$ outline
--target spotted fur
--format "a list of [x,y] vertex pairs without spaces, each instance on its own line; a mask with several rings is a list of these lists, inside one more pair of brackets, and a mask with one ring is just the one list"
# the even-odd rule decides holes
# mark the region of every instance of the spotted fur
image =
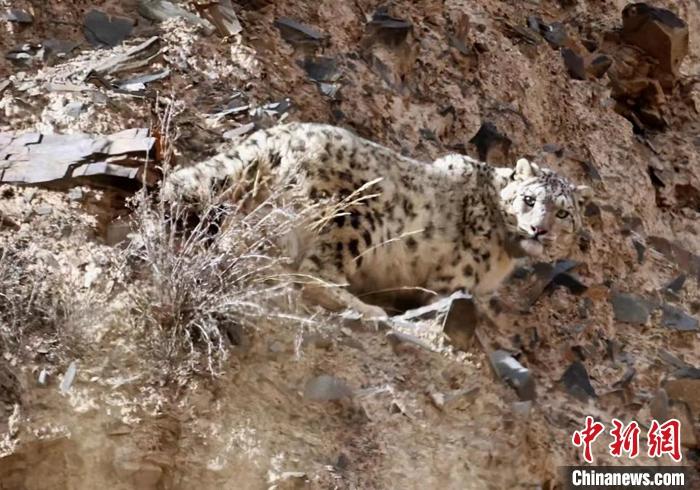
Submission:
[[[366,298],[377,291],[431,291],[440,295],[462,290],[478,294],[494,291],[513,268],[516,260],[525,252],[534,253],[547,243],[539,228],[547,227],[552,238],[565,229],[572,231],[581,220],[576,196],[585,194],[560,176],[521,159],[515,169],[494,167],[462,155],[448,155],[431,163],[414,160],[334,126],[306,123],[290,123],[254,133],[243,142],[199,164],[173,172],[164,184],[163,195],[168,199],[185,198],[197,202],[245,179],[259,181],[261,176],[273,176],[273,185],[293,181],[309,198],[346,197],[364,186],[372,197],[347,208],[316,236],[313,242],[300,247],[299,271],[339,284],[345,284],[352,293]],[[555,215],[565,209],[569,215],[559,223]],[[525,197],[535,197],[535,207],[522,203]],[[371,300],[387,302],[386,295]],[[569,217],[572,227],[561,226]]]

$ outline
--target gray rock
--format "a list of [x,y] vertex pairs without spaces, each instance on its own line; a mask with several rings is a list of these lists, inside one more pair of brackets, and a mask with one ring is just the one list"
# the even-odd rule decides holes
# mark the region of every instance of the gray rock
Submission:
[[283,39],[293,45],[298,45],[321,44],[328,36],[312,27],[306,25],[287,17],[281,17],[275,21],[275,26],[278,28]]
[[78,118],[83,111],[84,105],[82,102],[72,102],[65,106],[64,111],[67,115],[73,118]]
[[602,54],[597,56],[592,60],[587,69],[590,74],[597,78],[601,78],[608,70],[612,65],[613,61],[611,57],[604,54]]
[[208,21],[170,1],[164,0],[140,0],[138,4],[138,13],[149,20],[160,22],[172,18],[181,17],[190,24],[201,26],[206,36],[210,35],[215,31],[215,27]]
[[63,377],[59,388],[62,393],[67,393],[70,389],[74,381],[75,377],[77,373],[77,361],[72,361]]
[[337,80],[340,75],[338,69],[337,59],[329,57],[307,57],[303,62],[299,62],[300,66],[305,70],[310,79],[319,82],[333,82]]
[[309,380],[305,386],[303,395],[305,399],[313,401],[328,401],[337,400],[353,396],[353,390],[342,380],[333,376],[327,375],[321,375]]
[[535,383],[530,371],[522,365],[506,351],[500,350],[496,350],[490,354],[489,358],[492,366],[497,375],[512,386],[516,391],[520,399],[524,401],[536,399],[536,394]]
[[387,7],[379,7],[374,13],[371,20],[368,25],[368,31],[378,39],[380,39],[389,44],[398,44],[404,41],[408,35],[413,29],[412,23],[406,20],[394,17],[389,14]]
[[567,392],[578,399],[585,402],[591,397],[595,398],[597,395],[591,383],[585,366],[579,361],[574,361],[567,369],[564,373],[561,380]]
[[93,9],[86,14],[84,22],[84,34],[87,40],[94,46],[113,47],[122,43],[132,32],[135,24],[133,20],[127,18],[111,16],[99,10]]
[[585,64],[583,58],[569,48],[563,48],[561,52],[567,71],[572,78],[580,80],[585,80],[586,78]]
[[46,204],[40,206],[35,210],[36,214],[42,216],[46,216],[52,214],[53,210],[51,206]]
[[231,0],[219,0],[216,2],[208,2],[202,5],[202,14],[206,16],[211,23],[215,25],[219,33],[223,37],[229,37],[240,33],[243,29],[235,13]]
[[255,123],[251,122],[251,123],[244,124],[236,128],[224,132],[223,137],[226,139],[235,139],[245,135],[251,132],[255,129]]
[[615,320],[625,323],[644,325],[648,322],[650,315],[650,310],[647,302],[642,298],[636,295],[621,293],[613,293],[611,300]]
[[568,42],[568,36],[566,29],[564,25],[558,22],[555,22],[549,25],[544,25],[544,28],[542,30],[542,34],[545,39],[552,47],[556,48],[560,48],[566,46]]
[[420,339],[412,335],[401,332],[394,330],[392,330],[388,332],[387,331],[386,336],[395,351],[399,348],[401,344],[407,344],[415,346],[428,351],[432,351],[431,347]]
[[31,24],[33,21],[33,16],[25,10],[21,9],[10,9],[4,16],[5,20],[16,23],[25,24]]
[[686,274],[681,274],[675,278],[668,283],[663,287],[665,290],[669,290],[676,293],[680,292],[686,282],[687,276]]
[[698,331],[698,320],[694,317],[689,315],[683,310],[675,306],[666,303],[662,305],[662,315],[661,322],[663,326],[676,330],[683,331]]
[[0,141],[6,142],[0,151],[0,159],[3,163],[3,171],[0,175],[0,183],[31,184],[59,184],[68,187],[85,180],[98,185],[112,185],[122,188],[126,183],[123,178],[138,182],[138,179],[146,178],[151,185],[157,177],[156,172],[142,174],[140,170],[155,144],[155,139],[149,135],[149,130],[144,128],[134,128],[107,135],[18,133],[14,132],[0,133]]
[[166,78],[170,75],[170,69],[167,68],[162,71],[150,74],[143,75],[132,78],[119,83],[119,88],[126,90],[131,90],[130,86],[131,87],[142,86],[145,88],[146,84]]
[[465,351],[469,350],[472,344],[479,317],[476,304],[473,298],[470,295],[462,294],[459,296],[453,296],[450,302],[448,311],[443,323],[443,332],[449,339],[451,344],[461,350]]

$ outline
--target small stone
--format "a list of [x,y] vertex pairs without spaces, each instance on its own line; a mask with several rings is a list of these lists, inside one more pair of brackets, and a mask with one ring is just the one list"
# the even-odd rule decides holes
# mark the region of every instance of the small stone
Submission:
[[676,330],[683,331],[695,331],[699,330],[698,325],[699,321],[695,318],[689,315],[683,310],[675,306],[668,304],[662,304],[662,315],[661,322],[663,326]]
[[550,143],[546,143],[542,148],[544,152],[554,154],[559,157],[563,156],[564,151],[564,147],[558,144]]
[[681,367],[675,372],[672,374],[677,378],[683,378],[696,379],[700,380],[700,369],[689,365],[686,365]]
[[305,472],[293,471],[284,472],[270,482],[274,484],[269,488],[276,490],[289,490],[306,488],[309,482],[307,474]]
[[39,374],[38,379],[38,383],[41,385],[46,385],[48,376],[48,372],[44,369],[42,369]]
[[635,249],[637,256],[637,260],[638,264],[642,264],[644,260],[646,248],[642,243],[637,240],[632,240],[633,245]]
[[228,131],[224,132],[223,137],[226,139],[236,139],[241,137],[251,132],[256,128],[255,123],[251,122],[251,123],[244,124],[238,127]]
[[310,57],[299,63],[306,72],[310,79],[319,82],[334,82],[339,78],[340,74],[338,70],[337,60],[335,58],[327,57]]
[[586,49],[591,53],[596,52],[599,47],[599,46],[598,42],[592,39],[582,39],[581,42]]
[[131,33],[134,27],[134,21],[130,19],[126,18],[110,16],[99,10],[93,9],[86,14],[84,22],[84,33],[86,38],[92,45],[97,46],[115,47],[127,38]]
[[427,351],[432,351],[430,346],[415,336],[394,330],[392,330],[386,333],[386,336],[390,343],[394,352],[398,354],[407,350],[406,347],[411,346],[418,347]]
[[447,393],[444,393],[432,391],[428,393],[432,403],[441,410],[447,410],[456,408],[460,409],[473,402],[478,394],[480,390],[478,386],[473,386],[465,388],[451,391]]
[[283,39],[293,45],[312,45],[321,44],[328,37],[323,33],[310,26],[305,25],[287,17],[281,17],[275,21],[275,26],[278,28]]
[[210,35],[214,32],[215,28],[211,23],[206,20],[170,1],[164,0],[139,0],[138,7],[138,13],[148,19],[157,22],[161,22],[171,18],[180,17],[190,24],[201,26],[206,36]]
[[650,315],[648,304],[643,298],[631,294],[619,293],[613,293],[611,300],[614,315],[616,320],[620,322],[634,324],[644,325],[648,322]]
[[21,9],[11,9],[3,16],[7,21],[16,23],[25,24],[31,24],[33,21],[33,16],[25,10]]
[[63,61],[69,58],[79,43],[72,41],[50,38],[43,41],[42,45],[44,49],[44,59],[50,64],[56,63],[59,61]]
[[73,188],[69,190],[68,195],[69,200],[74,201],[81,201],[84,197],[84,192],[79,188]]
[[65,106],[64,110],[65,114],[73,118],[78,118],[83,110],[84,106],[83,102],[72,102]]
[[596,78],[601,78],[608,70],[612,65],[613,61],[611,57],[602,53],[601,55],[595,56],[587,66],[587,71]]
[[59,388],[62,393],[67,393],[70,389],[77,373],[77,365],[76,361],[72,361],[69,366],[65,374],[64,375]]
[[342,85],[335,83],[327,83],[323,82],[319,84],[319,89],[322,94],[332,99],[335,99]]
[[564,26],[564,25],[558,22],[555,22],[549,25],[545,25],[541,32],[546,41],[554,48],[559,48],[563,47],[567,45],[569,41],[568,35]]
[[677,293],[682,289],[685,283],[687,278],[687,274],[681,274],[675,278],[664,286],[663,289],[671,291]]
[[561,52],[565,65],[570,76],[575,79],[580,80],[586,80],[586,75],[584,59],[576,53],[571,48],[563,48]]
[[527,17],[527,24],[529,28],[536,32],[540,32],[546,25],[542,20],[542,19],[536,16],[531,15]]
[[305,399],[315,401],[329,401],[342,399],[353,395],[352,389],[342,380],[333,376],[327,375],[320,375],[308,381],[305,386],[303,395]]
[[341,471],[346,469],[350,464],[350,460],[348,456],[344,453],[341,452],[338,456],[335,465],[334,463],[334,468]]
[[42,216],[46,216],[52,214],[53,210],[51,206],[47,204],[43,204],[43,205],[38,206],[35,211],[36,214]]
[[582,401],[585,402],[592,397],[597,397],[596,393],[590,382],[589,376],[585,367],[580,361],[574,361],[567,369],[564,373],[561,380],[569,394]]
[[200,4],[200,12],[210,20],[216,27],[220,36],[226,38],[241,33],[243,28],[233,8],[231,0],[219,0],[216,2],[209,2]]
[[579,280],[575,275],[565,272],[556,275],[553,279],[551,283],[553,285],[566,287],[572,294],[578,295],[582,294],[589,288]]
[[[563,274],[567,274],[570,270],[579,265],[579,263],[571,260],[559,260],[552,263],[538,262],[533,265],[533,278],[526,287],[525,297],[525,302],[523,305],[526,309],[532,306],[541,296],[544,292],[552,289],[554,280]],[[558,284],[573,287],[575,291],[580,291],[582,287],[587,288],[581,283],[574,276],[570,275],[567,277],[562,277]]]
[[472,346],[475,330],[478,324],[479,317],[476,305],[473,298],[469,295],[464,294],[460,296],[453,296],[446,316],[443,323],[443,332],[449,339],[451,344],[462,351],[468,351]]
[[395,45],[404,41],[413,29],[413,24],[409,21],[391,16],[388,11],[387,7],[379,7],[374,13],[372,19],[368,25],[368,30],[370,34],[380,39],[389,44]]
[[516,391],[521,400],[534,400],[536,397],[535,383],[530,371],[522,365],[506,351],[500,350],[495,350],[489,357],[492,366],[499,377],[510,384]]

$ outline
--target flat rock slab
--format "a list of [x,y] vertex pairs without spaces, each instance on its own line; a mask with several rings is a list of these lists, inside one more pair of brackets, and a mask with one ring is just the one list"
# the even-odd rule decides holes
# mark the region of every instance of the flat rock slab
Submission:
[[648,302],[636,295],[620,293],[613,293],[611,300],[614,316],[617,321],[625,323],[644,325],[648,322],[651,313]]
[[113,47],[118,45],[131,34],[135,24],[133,20],[126,18],[111,16],[102,11],[93,9],[86,14],[84,22],[84,33],[87,40],[94,46],[100,46]]
[[[72,185],[90,183],[99,180],[100,186],[105,184],[104,178],[118,177],[133,181],[137,184],[143,182],[142,171],[144,165],[153,152],[155,141],[146,128],[134,128],[107,135],[72,134],[66,135],[10,132],[0,133],[0,183],[47,185],[63,184]],[[146,180],[158,178],[154,170]]]

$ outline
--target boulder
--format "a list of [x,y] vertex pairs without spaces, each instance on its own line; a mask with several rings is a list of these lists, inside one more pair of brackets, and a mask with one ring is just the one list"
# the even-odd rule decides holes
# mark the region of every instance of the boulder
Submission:
[[665,89],[671,88],[674,81],[678,78],[680,64],[688,53],[689,33],[687,24],[675,14],[669,10],[650,6],[641,2],[628,5],[622,11],[623,24],[622,31],[622,40],[626,43],[638,47],[658,62],[653,77],[657,79]]

